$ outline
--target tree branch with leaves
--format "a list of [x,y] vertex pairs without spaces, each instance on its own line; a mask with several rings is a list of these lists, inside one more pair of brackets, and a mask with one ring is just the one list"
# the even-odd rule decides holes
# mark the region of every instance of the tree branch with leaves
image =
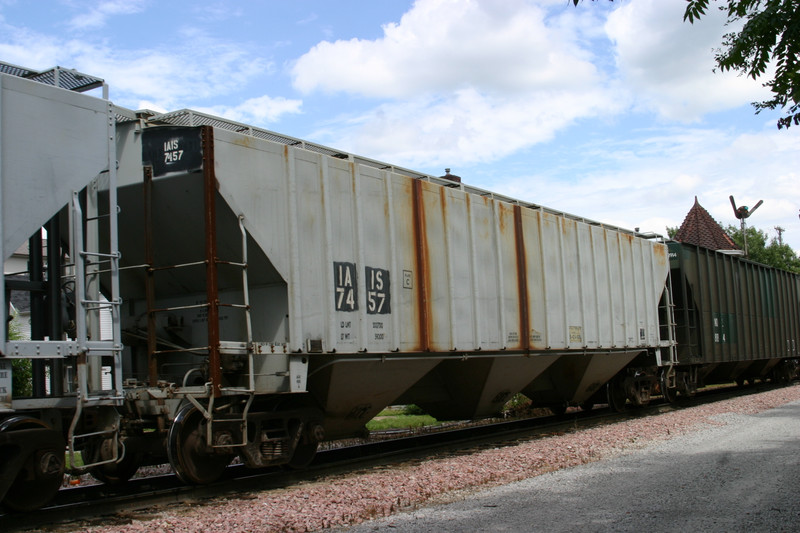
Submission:
[[[772,99],[753,103],[757,114],[765,109],[780,110],[785,114],[776,122],[779,129],[793,125],[800,125],[800,15],[800,0],[727,0],[718,8],[726,13],[728,26],[744,21],[741,31],[724,34],[722,45],[724,49],[718,50],[714,58],[720,71],[737,71],[755,80],[762,78],[772,63],[775,69],[774,76],[763,84],[772,91]],[[693,24],[705,15],[711,4],[711,0],[688,0],[683,19]]]

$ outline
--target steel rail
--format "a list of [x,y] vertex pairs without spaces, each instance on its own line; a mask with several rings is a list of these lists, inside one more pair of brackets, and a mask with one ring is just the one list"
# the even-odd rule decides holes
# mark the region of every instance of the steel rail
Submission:
[[151,515],[154,508],[194,503],[233,494],[242,494],[286,488],[303,481],[377,465],[390,466],[409,460],[437,455],[474,453],[488,446],[507,446],[557,433],[574,432],[631,419],[651,416],[741,396],[765,392],[781,386],[768,383],[754,386],[717,388],[698,392],[697,396],[672,404],[657,398],[647,406],[618,413],[605,408],[588,411],[577,411],[558,416],[543,416],[439,430],[431,429],[423,433],[409,434],[397,437],[398,431],[372,432],[372,437],[379,439],[391,434],[393,438],[320,451],[309,467],[303,471],[285,469],[278,467],[254,470],[236,464],[228,468],[222,479],[212,484],[199,486],[185,485],[173,473],[131,480],[119,486],[95,485],[62,489],[51,505],[32,513],[0,514],[0,530],[7,533],[36,529],[48,524],[48,531],[71,531],[97,525],[111,525],[121,520],[120,524]]

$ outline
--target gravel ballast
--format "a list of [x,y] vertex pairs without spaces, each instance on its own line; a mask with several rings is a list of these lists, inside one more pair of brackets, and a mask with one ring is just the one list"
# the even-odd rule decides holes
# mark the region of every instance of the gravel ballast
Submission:
[[725,415],[750,415],[800,400],[800,386],[795,385],[757,394],[562,435],[556,435],[516,445],[492,449],[457,457],[435,458],[386,470],[358,472],[333,476],[285,489],[218,499],[199,505],[174,506],[150,514],[146,520],[111,518],[103,524],[74,530],[90,532],[139,532],[143,531],[192,532],[206,530],[218,532],[280,531],[303,532],[355,524],[432,504],[458,501],[477,491],[632,452],[690,432],[727,425]]

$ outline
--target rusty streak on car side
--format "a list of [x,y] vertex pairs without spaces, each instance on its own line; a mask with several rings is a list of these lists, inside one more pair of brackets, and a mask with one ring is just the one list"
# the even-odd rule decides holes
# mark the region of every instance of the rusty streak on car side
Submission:
[[213,128],[209,126],[202,126],[204,194],[206,272],[206,287],[208,298],[208,317],[207,321],[209,352],[209,376],[212,386],[213,396],[221,397],[221,386],[222,376],[220,352],[219,293],[217,267],[218,260],[216,231],[216,217],[215,194],[217,187],[215,173]]
[[418,316],[419,350],[425,352],[430,350],[430,319],[431,315],[429,294],[430,286],[430,275],[427,258],[427,244],[424,208],[422,194],[422,181],[415,178],[413,182],[412,196],[415,239],[415,265],[417,272],[417,284],[415,288],[419,312]]

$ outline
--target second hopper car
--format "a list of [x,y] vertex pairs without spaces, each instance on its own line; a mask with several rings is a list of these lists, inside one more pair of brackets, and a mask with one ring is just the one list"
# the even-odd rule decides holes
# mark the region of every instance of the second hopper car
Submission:
[[[742,257],[686,243],[669,242],[675,309],[677,352],[674,388],[689,393],[700,386],[717,383],[745,382],[770,377],[784,382],[794,378],[797,370],[798,342],[800,338],[800,275],[748,261]],[[671,387],[665,391],[670,396]]]

